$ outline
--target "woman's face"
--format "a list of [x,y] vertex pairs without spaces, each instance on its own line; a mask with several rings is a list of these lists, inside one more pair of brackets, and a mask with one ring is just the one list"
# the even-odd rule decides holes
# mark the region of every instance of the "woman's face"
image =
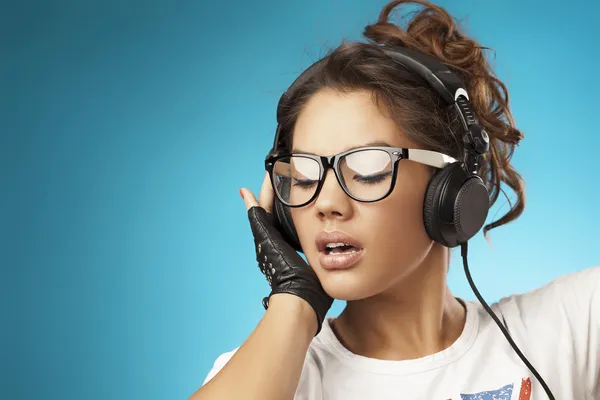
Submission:
[[[433,243],[426,233],[422,218],[424,193],[432,172],[427,166],[406,160],[401,160],[398,167],[396,184],[392,193],[381,201],[370,203],[358,202],[346,195],[336,179],[333,170],[328,170],[318,198],[306,206],[290,209],[304,253],[328,294],[334,298],[344,300],[358,300],[379,294],[399,284],[403,278],[415,270],[431,250]],[[311,97],[299,116],[293,133],[293,150],[310,152],[319,155],[334,155],[355,146],[363,146],[376,141],[385,142],[391,146],[412,148],[416,147],[390,118],[380,111],[374,102],[370,92],[363,91],[343,94],[327,89],[320,91]],[[319,260],[320,252],[315,241],[318,234],[323,231],[341,231],[351,236],[359,242],[363,250],[360,260],[349,268],[339,269],[325,269]]]

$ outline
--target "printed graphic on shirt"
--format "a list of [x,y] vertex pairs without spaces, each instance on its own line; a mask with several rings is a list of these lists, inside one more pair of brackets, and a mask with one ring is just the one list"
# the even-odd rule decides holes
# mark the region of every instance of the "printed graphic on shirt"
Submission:
[[498,389],[470,394],[461,394],[461,400],[513,400],[513,392],[518,391],[518,397],[514,400],[531,400],[531,378],[521,379],[521,383],[517,388],[513,382]]

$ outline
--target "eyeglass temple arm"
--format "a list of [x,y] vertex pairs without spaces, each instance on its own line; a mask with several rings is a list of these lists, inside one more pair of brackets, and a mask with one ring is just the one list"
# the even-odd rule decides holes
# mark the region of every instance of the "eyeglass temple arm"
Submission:
[[417,149],[408,149],[408,159],[427,165],[438,168],[443,168],[450,164],[457,162],[454,158],[441,153],[429,150]]

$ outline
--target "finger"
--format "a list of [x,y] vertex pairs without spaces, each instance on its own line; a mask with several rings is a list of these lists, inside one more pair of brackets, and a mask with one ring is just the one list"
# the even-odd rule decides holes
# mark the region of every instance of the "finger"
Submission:
[[254,195],[249,189],[245,188],[241,188],[240,190],[240,194],[242,197],[246,207],[247,212],[251,207],[257,206],[259,205]]
[[273,221],[272,214],[268,213],[261,207],[251,207],[248,211],[248,217],[258,253],[260,253],[259,243],[263,246],[263,251],[266,242],[271,247],[276,247],[280,249],[284,246],[289,246],[278,229],[274,226]]
[[267,212],[272,213],[272,207],[274,198],[274,194],[272,186],[268,172],[266,172],[262,184],[258,202],[260,206],[264,208]]

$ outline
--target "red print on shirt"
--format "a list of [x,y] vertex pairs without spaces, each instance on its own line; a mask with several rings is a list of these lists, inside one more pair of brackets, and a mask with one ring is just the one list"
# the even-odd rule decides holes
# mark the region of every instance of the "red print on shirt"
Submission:
[[530,378],[526,378],[528,379],[522,379],[521,388],[519,396],[519,400],[530,400],[531,398],[531,382]]

